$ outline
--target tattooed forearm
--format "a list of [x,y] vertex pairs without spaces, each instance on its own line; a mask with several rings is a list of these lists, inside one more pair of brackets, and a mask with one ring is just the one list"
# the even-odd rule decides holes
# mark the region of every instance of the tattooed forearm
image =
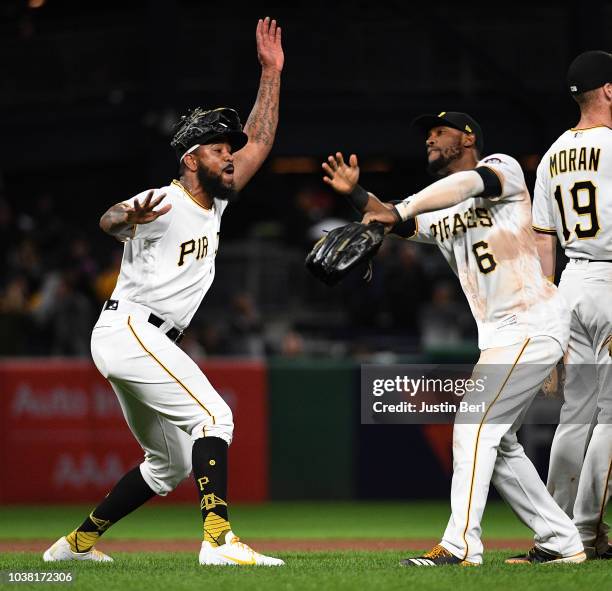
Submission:
[[133,224],[127,223],[127,211],[128,207],[123,203],[118,203],[107,210],[100,220],[100,228],[105,232],[115,237],[120,240],[132,232]]
[[270,149],[274,140],[278,121],[279,111],[280,79],[280,72],[267,72],[263,71],[261,78],[257,98],[254,106],[245,126],[245,131],[249,137],[249,141],[266,146]]

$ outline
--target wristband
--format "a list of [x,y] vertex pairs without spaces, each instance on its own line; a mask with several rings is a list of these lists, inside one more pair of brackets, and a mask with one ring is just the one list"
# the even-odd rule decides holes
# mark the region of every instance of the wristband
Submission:
[[369,197],[368,192],[364,188],[357,184],[351,193],[347,195],[347,197],[351,204],[361,213],[363,213],[366,207]]
[[411,204],[409,201],[403,201],[394,206],[399,216],[401,221],[407,221],[409,218],[414,217]]

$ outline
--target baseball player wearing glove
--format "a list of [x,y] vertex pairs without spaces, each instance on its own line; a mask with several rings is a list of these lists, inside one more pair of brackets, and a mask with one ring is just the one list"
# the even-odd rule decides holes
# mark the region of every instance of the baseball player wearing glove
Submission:
[[203,520],[203,538],[198,562],[204,565],[284,565],[282,560],[259,554],[235,537],[228,516],[227,479],[227,452],[234,430],[231,410],[197,366],[177,344],[214,279],[221,218],[232,194],[241,190],[264,162],[273,145],[278,119],[280,80],[284,60],[280,28],[273,19],[259,20],[256,35],[258,55],[262,70],[257,99],[243,131],[237,112],[232,109],[194,110],[182,118],[172,142],[179,161],[180,178],[163,188],[146,191],[129,200],[112,206],[99,221],[103,230],[125,243],[120,275],[115,290],[106,303],[92,334],[91,346],[94,363],[114,389],[130,429],[146,454],[142,463],[127,473],[76,530],[59,539],[44,554],[44,561],[82,560],[112,561],[94,546],[109,527],[156,495],[167,495],[193,471]]
[[531,225],[531,201],[520,165],[511,157],[501,153],[482,158],[483,134],[477,122],[466,113],[446,112],[419,117],[414,123],[426,139],[429,172],[442,179],[397,204],[383,203],[358,185],[359,169],[355,154],[346,164],[340,152],[323,164],[325,182],[338,192],[345,194],[363,215],[365,223],[379,222],[402,237],[437,245],[459,278],[478,326],[481,355],[473,373],[488,376],[484,393],[467,393],[462,399],[467,403],[484,403],[485,410],[464,420],[457,416],[453,433],[453,474],[451,494],[451,516],[441,542],[424,555],[401,560],[403,566],[477,565],[482,562],[481,522],[491,481],[522,521],[536,532],[536,547],[527,560],[531,562],[564,563],[582,562],[586,558],[576,526],[554,501],[516,437],[524,413],[554,366],[561,358],[568,339],[569,312],[554,286],[542,275]]

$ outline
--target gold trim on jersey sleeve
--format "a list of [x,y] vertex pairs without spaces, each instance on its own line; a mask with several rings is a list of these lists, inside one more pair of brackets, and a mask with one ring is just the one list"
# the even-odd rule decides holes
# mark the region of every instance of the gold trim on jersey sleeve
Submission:
[[141,347],[148,355],[154,359],[157,363],[172,379],[176,381],[187,394],[209,415],[212,420],[212,424],[215,425],[216,423],[214,415],[209,411],[203,403],[199,401],[197,397],[191,392],[187,386],[168,369],[144,344],[135,331],[131,322],[131,316],[128,316],[127,324],[133,335]]
[[557,233],[556,229],[542,228],[538,226],[532,225],[532,229],[537,232],[540,233],[548,234],[552,234],[556,235]]
[[466,560],[469,553],[469,548],[466,536],[469,525],[471,507],[473,492],[474,481],[476,472],[476,463],[480,433],[483,425],[489,412],[495,403],[499,398],[511,376],[513,371],[521,358],[531,339],[529,337],[523,345],[507,375],[497,394],[487,408],[479,425],[478,431],[477,431],[472,468],[472,473],[470,485],[470,490],[468,498],[468,502],[465,528],[462,535],[465,545],[465,553],[462,560]]

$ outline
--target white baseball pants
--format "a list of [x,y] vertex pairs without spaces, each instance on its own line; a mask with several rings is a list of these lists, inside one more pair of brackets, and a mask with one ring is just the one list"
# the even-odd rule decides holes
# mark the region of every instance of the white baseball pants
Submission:
[[612,336],[612,263],[601,263],[571,259],[562,274],[559,290],[572,310],[569,347],[565,360],[566,378],[561,419],[553,441],[547,487],[556,501],[576,523],[586,549],[593,548],[602,553],[608,548],[608,526],[603,519],[611,488],[612,448],[612,353],[609,347]]
[[517,440],[516,434],[525,413],[542,384],[563,354],[561,346],[554,338],[546,336],[536,336],[515,345],[484,350],[474,370],[474,379],[487,375],[485,393],[467,393],[463,399],[469,403],[486,402],[485,411],[478,416],[472,415],[464,423],[456,418],[453,434],[453,474],[451,492],[451,514],[441,545],[458,557],[477,564],[482,562],[481,522],[491,481],[523,522],[535,532],[537,545],[550,552],[566,556],[578,553],[583,550],[578,532],[571,520],[554,501],[530,460]]
[[144,451],[145,457],[140,467],[143,478],[156,494],[164,495],[173,490],[191,472],[191,457],[193,440],[205,436],[220,437],[230,445],[233,433],[232,412],[193,360],[156,327],[147,321],[151,310],[143,306],[122,300],[116,310],[104,310],[92,332],[91,349],[94,362],[101,373],[110,383],[116,394],[129,427]]

